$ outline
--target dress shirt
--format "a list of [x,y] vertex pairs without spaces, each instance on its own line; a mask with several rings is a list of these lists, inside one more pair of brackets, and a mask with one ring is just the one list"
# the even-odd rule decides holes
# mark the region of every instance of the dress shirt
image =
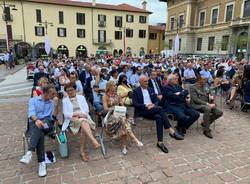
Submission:
[[143,96],[144,105],[152,104],[152,102],[149,94],[148,89],[145,89],[141,88]]
[[211,74],[210,71],[206,70],[202,70],[201,72],[200,70],[200,75],[208,80],[208,82],[211,82],[212,80],[213,79]]
[[[103,93],[97,93],[94,89],[95,81],[95,77],[91,82],[91,87],[92,89],[94,102],[98,102],[101,103],[102,101],[101,96],[105,94]],[[103,90],[107,89],[106,88],[107,81],[102,79],[101,79],[99,83],[99,89]]]
[[156,95],[160,95],[161,91],[160,93],[160,89],[158,83],[157,84],[156,80],[151,79],[151,81],[153,85],[154,91]]
[[32,116],[36,116],[37,118],[41,120],[47,118],[53,119],[52,118],[52,114],[54,110],[54,104],[53,100],[50,100],[46,101],[41,97],[43,96],[38,96],[40,97],[35,97],[30,99],[29,102],[28,117],[31,118]]
[[138,86],[139,85],[139,81],[140,77],[138,74],[133,74],[130,78],[130,84],[134,86]]
[[194,70],[192,69],[187,68],[186,70],[185,68],[184,74],[184,78],[187,79],[196,78]]

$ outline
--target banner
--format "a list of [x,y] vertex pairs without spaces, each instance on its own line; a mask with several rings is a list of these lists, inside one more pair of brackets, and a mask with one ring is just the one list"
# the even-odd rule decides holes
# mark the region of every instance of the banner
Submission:
[[46,34],[45,39],[45,50],[47,54],[48,55],[49,55],[51,50],[51,45],[48,37]]
[[174,54],[175,56],[178,55],[179,51],[179,43],[180,45],[179,41],[179,37],[178,32],[175,38],[174,49]]

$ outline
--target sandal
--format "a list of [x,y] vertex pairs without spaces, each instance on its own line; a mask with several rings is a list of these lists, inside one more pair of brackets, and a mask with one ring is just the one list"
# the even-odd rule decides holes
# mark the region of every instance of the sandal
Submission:
[[87,162],[88,162],[88,154],[84,152],[83,151],[80,155],[82,161]]

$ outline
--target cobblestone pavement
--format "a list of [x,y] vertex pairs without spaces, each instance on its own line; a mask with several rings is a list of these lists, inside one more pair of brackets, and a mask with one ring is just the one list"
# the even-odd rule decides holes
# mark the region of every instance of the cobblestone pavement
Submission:
[[15,68],[11,69],[11,70],[9,69],[7,70],[4,64],[1,64],[0,67],[0,82],[4,80],[6,76],[13,74],[21,69],[25,66],[24,64],[20,65],[16,65]]
[[[48,176],[43,178],[38,178],[37,173],[37,163],[35,158],[29,166],[20,164],[19,160],[23,153],[22,138],[22,133],[26,125],[27,98],[20,97],[16,99],[0,100],[0,183],[35,183],[33,184],[46,183],[50,184],[57,183],[76,183],[93,184],[97,183],[122,184],[137,184],[141,183],[158,184],[162,183],[175,184],[220,184],[224,183],[237,184],[250,184],[250,119],[250,114],[237,112],[228,110],[224,110],[224,116],[220,120],[216,121],[216,130],[213,131],[214,139],[210,140],[202,135],[201,129],[194,124],[188,133],[184,141],[175,141],[165,134],[165,141],[171,153],[165,154],[161,153],[155,146],[156,140],[155,130],[151,131],[152,123],[146,122],[148,128],[144,129],[142,139],[145,145],[144,149],[138,150],[133,143],[130,143],[129,152],[127,156],[122,156],[119,147],[119,143],[115,141],[108,143],[108,154],[105,160],[100,151],[95,151],[90,149],[90,160],[87,164],[81,161],[79,155],[79,141],[77,137],[69,136],[70,150],[70,155],[68,159],[62,159],[58,156],[57,147],[50,139],[46,139],[46,149],[51,149],[55,151],[57,156],[57,163],[48,166]],[[137,136],[140,131],[139,125],[144,122],[139,122],[136,128]]]

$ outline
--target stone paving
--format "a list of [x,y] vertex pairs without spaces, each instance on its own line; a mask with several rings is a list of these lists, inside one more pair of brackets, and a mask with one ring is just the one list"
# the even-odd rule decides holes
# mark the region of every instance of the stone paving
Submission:
[[[23,153],[22,138],[22,133],[25,129],[26,124],[27,98],[22,97],[16,99],[0,100],[0,183],[21,183],[36,184],[43,183],[54,184],[63,183],[68,184],[75,183],[94,184],[98,183],[119,184],[159,184],[163,183],[170,184],[221,184],[225,183],[232,184],[250,184],[250,114],[249,113],[241,113],[225,109],[223,118],[216,122],[216,129],[213,133],[215,139],[211,140],[203,136],[200,125],[198,129],[195,123],[187,134],[184,141],[177,141],[172,139],[166,134],[164,139],[170,151],[168,154],[164,154],[156,148],[156,139],[155,130],[151,131],[152,123],[148,122],[144,122],[148,127],[143,132],[142,140],[146,146],[141,150],[138,150],[133,143],[130,143],[128,156],[122,156],[119,147],[119,142],[115,141],[107,143],[108,147],[108,154],[104,160],[100,151],[95,151],[90,149],[90,160],[87,164],[81,161],[79,155],[79,141],[77,137],[69,136],[70,152],[69,158],[65,159],[60,158],[57,151],[57,145],[49,139],[46,139],[46,149],[50,149],[56,151],[57,163],[48,166],[48,176],[43,178],[38,178],[37,173],[37,163],[35,158],[29,166],[20,164],[19,160]],[[142,122],[138,122],[138,126],[135,129],[137,134],[141,132],[139,126]]]
[[6,76],[10,75],[15,73],[21,69],[26,65],[23,64],[14,66],[16,67],[12,69],[6,69],[5,65],[3,64],[1,64],[0,67],[0,82],[4,80]]

